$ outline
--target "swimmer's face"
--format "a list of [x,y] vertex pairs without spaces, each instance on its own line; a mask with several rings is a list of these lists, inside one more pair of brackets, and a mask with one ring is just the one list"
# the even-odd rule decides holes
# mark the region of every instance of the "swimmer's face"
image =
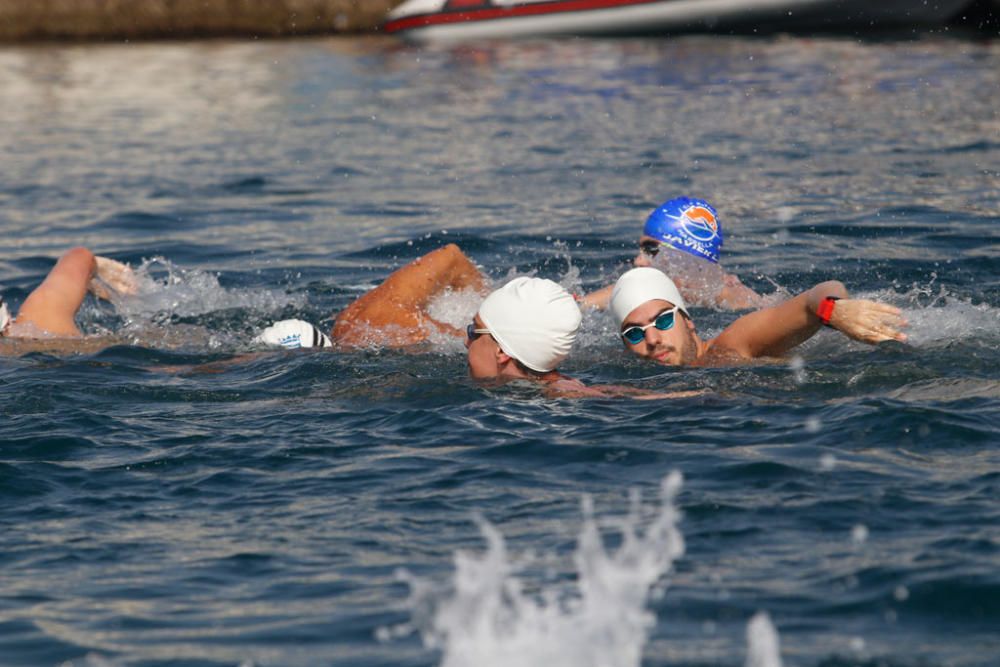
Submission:
[[654,326],[648,326],[663,312],[673,308],[673,304],[663,300],[656,299],[646,302],[630,312],[621,326],[620,332],[632,326],[645,327],[644,336],[640,342],[633,344],[623,341],[626,348],[632,353],[660,364],[673,366],[690,364],[697,359],[697,346],[694,334],[694,324],[678,310],[675,316],[674,326],[667,330],[661,330]]
[[[470,377],[477,379],[483,379],[497,377],[500,372],[498,354],[502,350],[490,334],[474,334],[467,338],[465,344],[468,351],[467,359]],[[477,314],[473,321],[473,329],[487,329]]]

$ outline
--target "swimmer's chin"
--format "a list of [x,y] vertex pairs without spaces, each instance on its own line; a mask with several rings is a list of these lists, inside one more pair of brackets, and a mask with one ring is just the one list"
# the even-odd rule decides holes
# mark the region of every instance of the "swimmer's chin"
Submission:
[[665,351],[660,353],[651,355],[651,360],[661,365],[672,366],[677,364],[671,360],[671,356],[670,351]]

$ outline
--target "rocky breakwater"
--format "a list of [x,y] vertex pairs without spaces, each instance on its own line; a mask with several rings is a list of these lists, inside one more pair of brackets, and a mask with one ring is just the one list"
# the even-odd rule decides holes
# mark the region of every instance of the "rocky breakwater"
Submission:
[[17,42],[53,40],[103,40],[158,39],[235,36],[269,38],[307,35],[365,33],[373,32],[398,0],[0,0],[0,42]]

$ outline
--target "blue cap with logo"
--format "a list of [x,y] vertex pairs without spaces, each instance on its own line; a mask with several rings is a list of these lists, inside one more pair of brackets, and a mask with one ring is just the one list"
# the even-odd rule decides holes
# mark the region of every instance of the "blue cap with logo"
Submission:
[[704,200],[686,197],[679,197],[667,201],[652,212],[646,222],[643,231],[645,235],[655,238],[673,247],[714,263],[718,262],[720,252],[723,242],[721,223],[714,207]]

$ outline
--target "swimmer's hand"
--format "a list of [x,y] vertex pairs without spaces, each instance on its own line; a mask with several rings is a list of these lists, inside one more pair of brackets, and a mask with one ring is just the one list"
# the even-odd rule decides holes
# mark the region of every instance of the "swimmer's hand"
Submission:
[[653,392],[643,389],[618,385],[599,385],[587,386],[578,380],[563,376],[558,381],[549,383],[546,391],[553,396],[568,398],[620,398],[625,397],[637,400],[656,400],[684,398],[704,395],[708,393],[707,389],[686,390],[671,392]]
[[690,390],[671,392],[636,394],[631,396],[636,400],[651,400],[672,399],[685,398],[705,395],[709,393],[707,389],[700,389],[696,390]]
[[852,339],[871,344],[892,340],[903,342],[907,341],[907,336],[899,330],[909,324],[902,316],[902,311],[896,307],[867,300],[855,299],[842,299],[837,301],[830,318],[830,326],[836,329]]
[[120,262],[100,256],[95,256],[96,270],[96,275],[88,285],[89,291],[99,298],[110,301],[115,297],[135,295],[138,291],[138,284],[135,274],[129,266]]

